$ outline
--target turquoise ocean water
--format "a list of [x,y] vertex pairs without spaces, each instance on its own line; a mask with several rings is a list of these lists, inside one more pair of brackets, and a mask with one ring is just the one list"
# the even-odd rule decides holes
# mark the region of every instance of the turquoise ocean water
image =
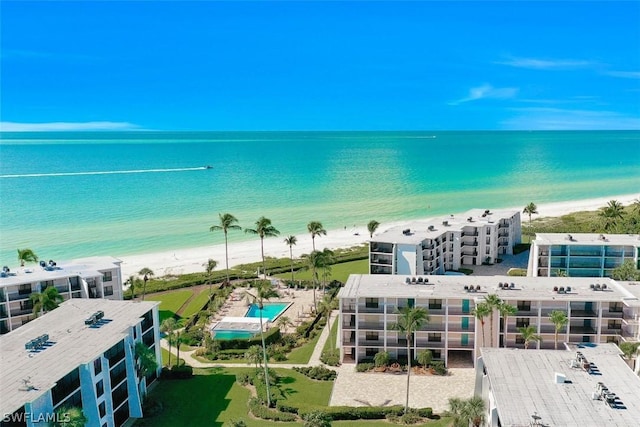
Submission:
[[[218,212],[234,213],[243,227],[251,227],[260,215],[268,216],[283,235],[305,233],[308,221],[319,220],[329,229],[366,225],[369,220],[392,221],[459,212],[472,208],[492,208],[522,206],[529,202],[542,203],[637,193],[640,188],[640,131],[565,132],[214,132],[4,133],[0,135],[0,264],[16,265],[16,248],[32,248],[41,258],[56,259],[98,255],[118,256],[223,243],[223,233],[209,233],[209,227],[218,222]],[[237,231],[230,234],[230,242],[255,238]]]

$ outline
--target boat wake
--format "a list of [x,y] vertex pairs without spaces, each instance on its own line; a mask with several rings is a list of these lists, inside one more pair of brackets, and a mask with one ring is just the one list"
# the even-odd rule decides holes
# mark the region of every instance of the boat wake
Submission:
[[20,178],[43,177],[75,176],[94,175],[130,174],[147,173],[181,172],[190,171],[207,170],[213,168],[208,165],[200,167],[180,168],[150,169],[127,170],[105,171],[74,172],[46,173],[20,174],[0,175],[0,178]]

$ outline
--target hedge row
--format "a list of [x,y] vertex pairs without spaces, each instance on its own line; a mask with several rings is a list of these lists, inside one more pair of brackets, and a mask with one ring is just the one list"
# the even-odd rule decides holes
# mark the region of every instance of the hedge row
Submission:
[[188,365],[182,365],[178,366],[175,366],[171,368],[164,367],[162,368],[161,379],[167,379],[171,380],[176,379],[190,379],[193,375],[193,368]]
[[[370,407],[366,406],[362,407],[337,406],[325,407],[306,407],[302,408],[295,405],[290,404],[285,401],[278,401],[276,407],[279,411],[290,414],[296,414],[303,418],[307,414],[314,412],[320,412],[329,416],[333,421],[346,420],[361,420],[383,419],[390,415],[398,416],[403,414],[404,407],[399,405],[384,407]],[[413,410],[422,418],[430,418],[434,415],[431,408],[422,408]]]
[[251,412],[255,417],[266,420],[278,421],[287,422],[296,421],[297,417],[292,414],[270,409],[265,406],[263,406],[258,398],[251,398],[249,401],[249,408]]
[[316,380],[327,381],[333,381],[337,376],[337,372],[329,369],[323,366],[316,366],[312,367],[294,367],[293,370],[302,374],[308,377]]

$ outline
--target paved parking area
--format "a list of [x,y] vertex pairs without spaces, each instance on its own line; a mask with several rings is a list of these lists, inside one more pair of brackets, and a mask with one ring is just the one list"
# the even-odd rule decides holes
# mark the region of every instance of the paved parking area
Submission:
[[[355,373],[355,366],[351,364],[346,364],[337,369],[339,373],[335,382],[329,406],[379,406],[404,405],[406,397],[406,374],[378,373]],[[475,377],[474,368],[451,368],[447,376],[418,375],[412,374],[410,381],[410,392],[409,405],[414,408],[431,407],[435,413],[441,413],[448,410],[448,398],[455,397],[465,399],[473,396]]]
[[528,250],[517,255],[505,255],[501,256],[502,262],[491,265],[484,265],[462,266],[473,270],[473,276],[484,276],[507,275],[508,270],[511,268],[527,268],[529,255],[529,250]]

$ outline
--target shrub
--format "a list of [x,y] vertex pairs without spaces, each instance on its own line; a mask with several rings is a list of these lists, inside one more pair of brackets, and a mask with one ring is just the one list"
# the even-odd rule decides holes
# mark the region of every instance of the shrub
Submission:
[[278,411],[295,414],[298,414],[299,408],[295,406],[288,404],[286,401],[280,400],[276,402],[276,408]]
[[326,364],[330,366],[339,366],[340,364],[340,351],[339,349],[335,349],[333,350],[327,350],[323,351],[320,358],[321,362]]
[[316,380],[327,381],[333,381],[337,376],[337,372],[329,369],[323,366],[316,366],[314,367],[294,367],[293,369],[298,372],[299,372],[308,377]]
[[360,363],[356,365],[356,371],[359,372],[366,372],[374,368],[374,364],[372,363]]
[[386,366],[389,364],[390,360],[390,355],[388,352],[384,351],[379,351],[381,352],[376,353],[374,357],[374,361],[375,367],[381,367]]
[[527,276],[527,270],[522,268],[510,268],[507,273],[508,276],[517,277],[522,277]]
[[255,398],[251,398],[249,401],[249,408],[251,412],[255,417],[266,420],[288,422],[294,421],[298,418],[294,414],[276,411],[266,407],[261,404],[259,399]]
[[331,427],[331,418],[325,413],[321,411],[315,411],[306,414],[303,418],[304,422],[304,427]]
[[[377,419],[384,419],[389,414],[401,415],[403,411],[403,407],[399,405],[395,406],[383,407],[366,407],[334,406],[323,408],[323,412],[330,416],[332,420],[336,421],[341,420],[355,420],[362,419],[366,420]],[[307,414],[316,411],[316,409],[302,410],[297,411],[302,418]]]
[[435,361],[431,363],[431,367],[435,372],[438,375],[446,375],[447,373],[447,369],[442,361]]

